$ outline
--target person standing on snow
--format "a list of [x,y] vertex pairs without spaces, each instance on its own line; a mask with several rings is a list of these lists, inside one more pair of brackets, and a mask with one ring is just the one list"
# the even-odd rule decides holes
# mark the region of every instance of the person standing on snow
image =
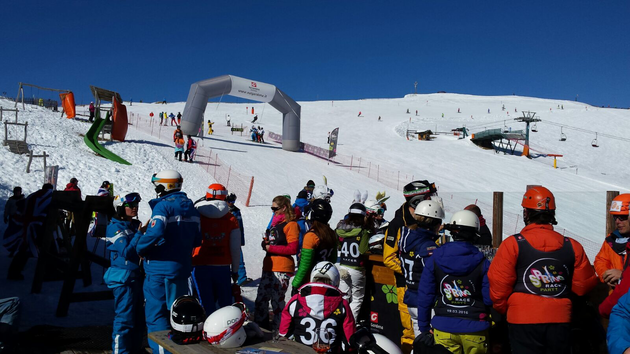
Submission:
[[[433,338],[436,344],[444,347],[453,352],[483,354],[487,352],[490,326],[490,310],[492,303],[489,293],[488,271],[490,263],[474,244],[478,234],[480,224],[476,215],[470,210],[462,210],[453,214],[450,224],[446,224],[444,228],[450,231],[453,240],[434,250],[432,256],[427,259],[420,278],[417,301],[418,315],[419,341],[428,342]],[[423,201],[416,210],[424,203],[434,201]],[[435,316],[430,316],[433,309]]]
[[197,145],[196,141],[193,139],[191,135],[188,135],[188,140],[186,144],[186,150],[184,154],[184,157],[185,161],[192,163],[196,153]]
[[345,294],[344,297],[350,304],[354,318],[357,319],[361,309],[365,293],[366,277],[365,263],[367,259],[366,253],[369,248],[370,229],[374,226],[365,224],[366,214],[366,209],[364,205],[360,203],[354,203],[349,207],[347,218],[343,220],[339,221],[335,231],[339,239],[339,266],[338,268],[341,275],[340,290]]
[[628,221],[628,213],[630,202],[630,193],[623,193],[614,198],[611,204],[609,212],[613,217],[617,229],[607,236],[600,250],[596,256],[594,262],[594,266],[599,278],[603,283],[608,285],[611,293],[618,283],[621,277],[622,271],[627,261],[628,256],[626,251],[626,247],[630,236],[630,221]]
[[442,206],[439,202],[431,200],[424,200],[415,208],[413,216],[417,223],[411,225],[402,227],[398,246],[400,254],[401,263],[405,265],[402,268],[407,288],[402,300],[407,306],[411,320],[414,333],[416,337],[429,330],[425,328],[419,329],[418,325],[419,319],[418,291],[422,273],[428,258],[432,255],[437,246],[435,242],[439,237],[438,233],[444,217],[444,211]]
[[478,218],[480,223],[479,237],[474,238],[473,244],[478,245],[488,246],[492,246],[493,238],[479,207],[474,204],[470,204],[463,209],[473,211]]
[[597,276],[581,244],[554,231],[556,206],[554,195],[545,187],[537,186],[528,190],[523,196],[522,203],[525,226],[521,232],[504,240],[493,259],[488,272],[488,277],[490,284],[490,295],[495,309],[502,314],[507,314],[509,336],[512,352],[516,354],[545,353],[570,353],[572,302],[569,296],[572,292],[581,297],[589,292],[598,282]]
[[[200,221],[199,214],[192,202],[181,189],[184,180],[181,174],[173,170],[165,170],[153,175],[151,181],[155,187],[158,197],[148,202],[153,212],[145,233],[139,237],[136,247],[137,254],[144,259],[144,268],[146,275],[144,284],[145,310],[148,333],[170,329],[170,316],[169,311],[174,301],[180,296],[188,294],[188,279],[191,275],[192,265],[192,250],[201,245]],[[165,349],[149,339],[150,345],[154,353],[162,353]]]
[[[231,193],[226,197],[226,201],[232,214],[237,219],[241,236],[241,246],[243,246],[245,245],[245,241],[243,224],[242,217],[240,210],[235,204],[237,198],[235,194]],[[242,247],[240,252],[241,258],[239,265],[237,285],[241,286],[246,283],[252,281],[252,279],[247,277],[246,269],[243,256]]]
[[177,125],[176,122],[177,124],[176,119],[176,117],[172,112],[167,116],[171,119],[170,124],[171,126],[176,125]]
[[177,117],[177,124],[178,126],[182,124],[181,123],[182,116],[181,112],[178,112]]
[[113,203],[116,212],[106,230],[106,240],[107,248],[110,252],[111,265],[104,275],[103,279],[108,288],[112,289],[115,298],[114,305],[115,312],[112,335],[112,345],[113,353],[136,353],[142,351],[143,338],[145,325],[144,316],[143,274],[140,268],[140,259],[135,249],[140,236],[137,232],[142,223],[137,219],[139,203],[141,199],[139,193],[130,193],[123,196],[117,196]]
[[179,161],[182,161],[182,157],[184,150],[185,141],[184,141],[183,137],[177,137],[179,138],[175,138],[175,159],[179,159]]
[[207,315],[213,314],[214,310],[233,304],[232,295],[239,301],[240,295],[240,289],[236,283],[238,279],[238,266],[241,259],[240,234],[238,221],[230,212],[226,199],[228,192],[223,185],[216,183],[208,187],[205,197],[195,203],[195,207],[200,214],[202,245],[193,249],[192,260],[193,268],[191,281],[193,288],[198,295],[200,301],[205,310]]
[[[403,192],[406,202],[395,212],[395,216],[389,223],[385,236],[385,241],[383,249],[383,261],[386,266],[394,271],[396,280],[397,294],[399,299],[404,299],[406,288],[406,283],[402,271],[398,245],[402,227],[415,224],[416,222],[413,216],[415,208],[421,201],[429,199],[437,195],[437,191],[435,183],[430,183],[425,180],[416,180],[404,186]],[[403,330],[403,334],[401,340],[401,346],[404,352],[411,352],[414,339],[414,333],[407,307],[403,301],[399,301],[398,304]]]
[[9,218],[17,212],[17,202],[25,198],[22,192],[22,188],[18,186],[13,188],[13,194],[7,201],[5,205],[4,214],[4,220],[3,218],[5,224],[9,222]]
[[[92,226],[88,232],[89,235],[95,237],[106,237],[106,230],[109,223],[109,219],[108,215],[104,213],[100,213],[96,212]],[[111,185],[109,181],[103,181],[100,187],[97,192],[97,196],[108,197],[110,196],[110,191]]]
[[94,121],[95,113],[95,107],[93,101],[91,101],[89,107],[89,122],[93,122]]
[[174,132],[173,136],[174,142],[177,141],[178,138],[183,138],[183,133],[181,129],[180,125],[177,125],[176,130]]

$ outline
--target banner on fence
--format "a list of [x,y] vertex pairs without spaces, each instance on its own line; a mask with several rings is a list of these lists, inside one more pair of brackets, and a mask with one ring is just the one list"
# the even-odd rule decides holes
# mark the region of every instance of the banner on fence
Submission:
[[331,132],[329,148],[329,158],[331,158],[337,155],[336,150],[338,137],[339,127],[337,127]]
[[47,166],[45,169],[45,178],[44,183],[49,183],[53,185],[53,190],[56,190],[58,174],[59,167],[58,165],[55,165],[51,166]]

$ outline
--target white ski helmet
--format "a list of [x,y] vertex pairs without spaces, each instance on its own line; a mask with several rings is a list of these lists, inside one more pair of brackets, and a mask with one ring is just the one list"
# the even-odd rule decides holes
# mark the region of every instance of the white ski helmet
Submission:
[[469,210],[462,210],[453,214],[449,225],[451,230],[467,230],[477,232],[479,232],[480,228],[480,223],[479,219],[475,213]]
[[317,278],[324,278],[329,279],[332,286],[338,287],[340,282],[340,275],[338,270],[334,264],[330,262],[326,261],[322,261],[317,263],[311,272],[310,281],[315,282]]
[[382,209],[381,204],[380,204],[375,200],[366,200],[364,204],[366,208],[368,214],[378,214],[379,210],[381,210]]
[[246,333],[243,325],[247,317],[246,306],[242,303],[235,303],[235,304],[223,307],[210,315],[205,321],[203,329],[203,337],[212,345],[216,345],[223,348],[234,348],[239,347],[246,341]]
[[183,182],[183,178],[180,173],[174,170],[165,170],[157,173],[153,175],[151,181],[155,186],[155,190],[159,195],[165,192],[176,191],[181,190]]
[[424,200],[419,203],[415,209],[414,213],[417,215],[428,217],[436,219],[444,219],[445,216],[443,208],[439,201],[431,200]]
[[312,197],[315,199],[322,199],[329,200],[332,195],[331,191],[327,186],[323,185],[319,185],[314,188],[314,189],[312,193]]

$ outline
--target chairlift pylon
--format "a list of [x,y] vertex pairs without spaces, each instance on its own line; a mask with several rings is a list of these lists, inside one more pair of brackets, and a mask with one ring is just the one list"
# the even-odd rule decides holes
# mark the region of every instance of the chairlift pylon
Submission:
[[534,132],[538,132],[537,125],[538,124],[534,123],[531,128],[531,131]]
[[599,147],[598,142],[597,135],[597,131],[596,133],[596,138],[594,140],[593,139],[591,143],[592,147]]
[[561,141],[565,141],[567,140],[567,136],[563,133],[563,128],[561,125],[561,135],[559,140]]

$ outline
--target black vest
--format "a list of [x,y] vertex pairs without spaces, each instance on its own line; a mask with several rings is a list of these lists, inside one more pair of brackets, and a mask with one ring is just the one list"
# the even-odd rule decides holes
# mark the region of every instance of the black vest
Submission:
[[288,244],[283,230],[287,223],[288,222],[283,222],[281,223],[271,227],[268,231],[267,235],[269,242],[270,245],[278,245],[283,246]]
[[519,251],[516,267],[516,274],[517,278],[514,287],[514,292],[518,292],[548,297],[567,298],[571,292],[572,276],[574,268],[575,256],[572,245],[569,239],[565,237],[563,245],[560,249],[550,252],[544,252],[536,249],[519,233],[513,236],[516,238]]
[[[336,353],[341,352],[341,343],[345,341],[345,335],[343,330],[343,326],[345,317],[350,315],[346,311],[342,301],[338,307],[326,318],[321,320],[308,315],[307,311],[305,311],[299,301],[295,301],[296,306],[292,319],[294,340],[310,347],[313,343],[322,328],[333,329],[332,338],[326,338],[330,343],[331,350],[328,352]],[[330,337],[326,329],[323,336]]]
[[341,240],[341,248],[339,252],[339,263],[342,265],[357,267],[363,266],[363,257],[360,252],[360,245],[362,237],[365,237],[362,230],[357,236],[353,237],[346,237]]
[[438,297],[434,309],[436,316],[453,317],[468,319],[474,321],[487,320],[488,316],[489,310],[483,301],[482,287],[483,283],[483,272],[484,258],[479,264],[471,273],[461,276],[457,276],[445,273],[436,263],[434,273],[438,288]]

